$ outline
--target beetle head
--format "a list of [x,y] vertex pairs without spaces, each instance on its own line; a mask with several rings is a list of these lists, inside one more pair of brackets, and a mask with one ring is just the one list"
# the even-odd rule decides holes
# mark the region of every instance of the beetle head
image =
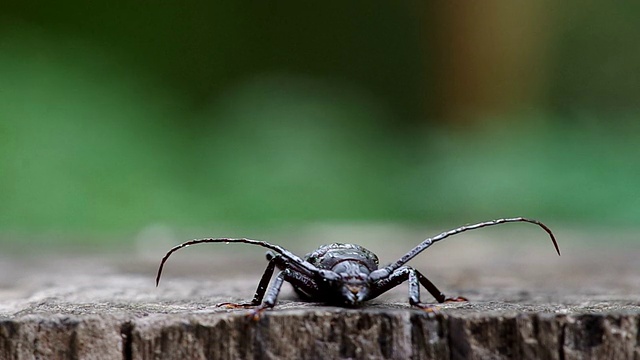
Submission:
[[360,274],[357,276],[349,276],[344,278],[341,285],[340,290],[341,299],[343,303],[349,306],[357,306],[369,298],[369,285],[366,279],[367,275],[365,274]]
[[369,283],[368,276],[369,270],[361,264],[355,262],[345,261],[337,264],[331,271],[324,271],[320,273],[323,279],[328,281],[334,293],[335,300],[340,303],[347,306],[358,306],[369,298]]

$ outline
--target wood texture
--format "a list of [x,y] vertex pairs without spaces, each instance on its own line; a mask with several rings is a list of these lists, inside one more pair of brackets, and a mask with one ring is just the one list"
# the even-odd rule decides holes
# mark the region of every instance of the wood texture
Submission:
[[[625,250],[603,254],[598,248],[592,251],[582,250],[559,260],[545,247],[542,255],[528,250],[525,255],[512,253],[510,258],[495,257],[479,248],[463,254],[432,258],[430,262],[413,264],[422,270],[449,295],[462,295],[471,299],[469,303],[443,304],[437,316],[410,308],[407,303],[405,286],[358,309],[343,309],[301,302],[286,288],[276,309],[267,312],[256,322],[247,317],[247,310],[231,310],[214,306],[219,302],[245,300],[251,297],[265,263],[261,255],[247,254],[237,255],[185,254],[169,264],[160,287],[154,288],[155,256],[148,260],[132,254],[118,256],[70,255],[19,257],[0,256],[0,359],[392,359],[640,359],[640,275],[637,271],[640,252]],[[469,260],[481,256],[481,261]]]

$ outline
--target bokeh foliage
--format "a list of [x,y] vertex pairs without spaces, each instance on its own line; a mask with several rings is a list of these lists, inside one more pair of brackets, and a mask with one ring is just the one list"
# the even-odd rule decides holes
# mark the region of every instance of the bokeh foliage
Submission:
[[543,92],[534,103],[516,111],[481,114],[460,122],[438,109],[439,64],[437,7],[411,3],[382,5],[340,4],[303,5],[190,2],[185,3],[93,2],[66,1],[53,4],[37,1],[10,3],[0,17],[0,232],[93,231],[135,230],[156,222],[181,227],[231,224],[235,226],[296,224],[319,221],[421,222],[482,220],[506,215],[524,215],[570,222],[635,225],[640,221],[640,168],[638,164],[640,73],[639,22],[633,20],[637,4],[615,6],[593,2],[557,5],[552,16]]

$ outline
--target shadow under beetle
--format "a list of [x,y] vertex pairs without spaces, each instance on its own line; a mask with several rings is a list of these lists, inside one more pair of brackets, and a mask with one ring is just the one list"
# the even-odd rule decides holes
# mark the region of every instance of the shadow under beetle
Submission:
[[[455,228],[423,241],[398,260],[382,268],[378,268],[379,262],[375,254],[359,245],[337,243],[324,245],[302,258],[279,246],[262,241],[248,239],[212,238],[191,240],[174,247],[166,253],[161,262],[156,276],[156,286],[158,286],[164,264],[173,252],[191,245],[203,243],[243,243],[261,246],[270,249],[266,256],[269,262],[251,302],[242,304],[228,303],[218,304],[233,307],[256,307],[252,314],[256,320],[262,311],[274,307],[279,293],[284,282],[289,282],[301,299],[346,307],[357,307],[365,301],[373,299],[406,281],[409,283],[409,304],[427,311],[434,311],[436,306],[422,303],[420,297],[420,283],[440,303],[452,301],[467,301],[464,297],[448,298],[429,280],[421,273],[405,264],[433,244],[450,236],[470,230],[511,222],[525,222],[538,225],[549,234],[559,256],[560,251],[554,235],[548,227],[539,221],[520,217],[499,219]],[[271,285],[267,288],[276,267],[280,271]]]

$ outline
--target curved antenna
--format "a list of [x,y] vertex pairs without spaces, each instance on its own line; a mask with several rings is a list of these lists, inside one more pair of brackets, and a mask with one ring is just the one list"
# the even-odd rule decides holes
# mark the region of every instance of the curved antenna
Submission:
[[196,239],[185,242],[174,247],[168,251],[162,259],[156,277],[156,287],[158,286],[163,268],[165,263],[171,255],[173,253],[181,249],[192,245],[204,243],[243,243],[261,246],[269,249],[279,254],[283,257],[291,261],[292,265],[299,265],[301,270],[304,270],[312,274],[319,272],[317,268],[289,251],[277,245],[274,245],[264,241],[255,240],[243,238],[205,238],[203,239]]
[[455,235],[470,230],[512,222],[526,222],[538,225],[547,232],[551,239],[558,255],[560,255],[560,250],[554,235],[550,229],[540,221],[521,217],[517,217],[515,218],[505,218],[488,221],[475,224],[462,226],[442,233],[434,237],[425,240],[411,250],[397,261],[384,268],[389,274],[406,263],[433,244],[450,236]]

